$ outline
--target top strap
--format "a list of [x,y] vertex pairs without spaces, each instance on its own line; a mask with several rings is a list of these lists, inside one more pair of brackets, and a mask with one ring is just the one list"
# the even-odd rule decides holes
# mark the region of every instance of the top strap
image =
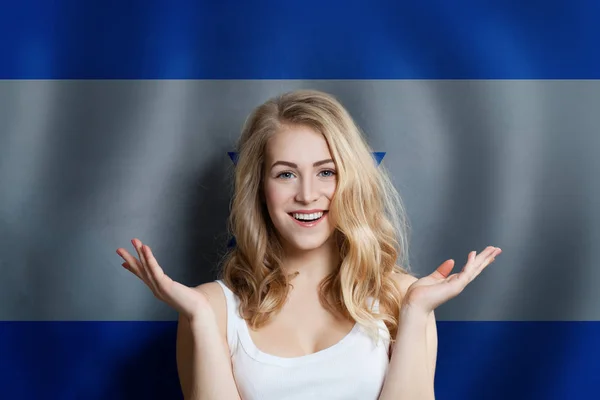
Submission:
[[[242,328],[241,324],[247,324],[239,314],[239,299],[222,280],[216,280],[222,288],[226,299],[227,317],[227,339],[230,351],[230,355],[233,355],[237,349],[239,338],[238,334],[240,328]],[[368,307],[372,309],[374,313],[379,313],[379,300],[369,297],[367,300]],[[380,329],[385,337],[389,338],[389,332],[384,322],[379,320]]]
[[377,313],[379,313],[379,299],[375,299],[372,297],[368,297],[367,300],[368,307],[374,312]]
[[233,355],[237,348],[238,340],[238,330],[241,323],[245,323],[239,314],[239,300],[235,294],[228,288],[222,280],[216,280],[222,288],[226,299],[227,317],[227,339],[230,351],[230,355]]

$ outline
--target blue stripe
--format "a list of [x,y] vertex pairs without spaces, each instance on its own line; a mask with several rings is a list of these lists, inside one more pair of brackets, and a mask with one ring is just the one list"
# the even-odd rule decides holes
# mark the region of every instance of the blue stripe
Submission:
[[[0,382],[3,398],[26,399],[134,399],[174,399],[181,398],[176,368],[175,353],[176,322],[0,322]],[[490,400],[581,399],[598,397],[597,374],[600,351],[600,322],[438,322],[439,345],[436,390],[438,400],[486,399]]]
[[301,2],[276,1],[268,2],[134,0],[130,1],[22,0],[3,3],[0,12],[0,79],[84,79],[88,78],[153,79],[175,78],[234,79],[378,79],[385,78],[408,79],[555,79],[600,79],[600,54],[597,50],[600,37],[600,1],[493,1],[489,2],[432,0],[404,2],[393,0],[374,2],[308,0]]

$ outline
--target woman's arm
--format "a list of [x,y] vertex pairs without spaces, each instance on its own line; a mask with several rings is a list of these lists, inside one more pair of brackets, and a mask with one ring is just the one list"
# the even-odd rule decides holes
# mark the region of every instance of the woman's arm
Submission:
[[380,398],[386,400],[430,400],[435,398],[434,393],[435,358],[437,354],[437,333],[435,329],[435,321],[434,310],[440,305],[455,297],[489,265],[502,250],[493,246],[488,246],[479,254],[475,251],[470,252],[467,258],[467,262],[459,273],[450,274],[455,264],[453,259],[445,260],[433,273],[418,280],[406,274],[393,276],[402,294],[397,340]]
[[125,248],[117,248],[117,254],[126,260],[122,266],[134,274],[146,284],[157,298],[180,313],[176,347],[177,366],[185,399],[204,400],[230,400],[240,399],[233,375],[226,333],[227,315],[225,295],[218,282],[206,283],[192,288],[175,281],[166,274],[154,256],[150,247],[134,237],[132,243],[140,259],[134,258]]
[[209,299],[212,310],[207,310],[206,314],[192,323],[185,317],[180,316],[178,323],[176,349],[177,367],[184,400],[228,400],[240,399],[233,375],[231,361],[226,336],[226,306],[224,296],[221,289],[216,282],[201,285],[196,288],[204,293]]
[[434,389],[434,380],[437,350],[437,335],[433,310],[429,316],[420,314],[404,307],[400,313],[400,318],[398,332],[396,336],[396,341],[381,394],[379,400],[435,400]]

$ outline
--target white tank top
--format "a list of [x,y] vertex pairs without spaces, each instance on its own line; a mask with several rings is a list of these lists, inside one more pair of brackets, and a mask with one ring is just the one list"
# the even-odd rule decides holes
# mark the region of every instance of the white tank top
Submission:
[[[246,321],[239,316],[239,299],[221,280],[217,280],[223,289],[227,304],[227,339],[230,350],[234,377],[242,400],[304,400],[308,399],[331,400],[340,399],[373,400],[377,399],[382,388],[389,361],[389,332],[383,321],[378,321],[380,328],[380,339],[377,344],[370,338],[360,325],[356,324],[350,332],[342,340],[330,347],[312,354],[298,357],[280,357],[265,353],[258,349],[252,341]],[[378,313],[378,300],[372,309]]]

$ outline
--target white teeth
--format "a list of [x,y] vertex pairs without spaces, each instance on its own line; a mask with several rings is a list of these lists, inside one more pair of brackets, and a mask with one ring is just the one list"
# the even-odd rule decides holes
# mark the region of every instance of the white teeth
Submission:
[[322,217],[323,213],[324,212],[320,212],[316,213],[307,214],[299,213],[294,213],[292,214],[295,219],[302,220],[314,220],[319,218]]

